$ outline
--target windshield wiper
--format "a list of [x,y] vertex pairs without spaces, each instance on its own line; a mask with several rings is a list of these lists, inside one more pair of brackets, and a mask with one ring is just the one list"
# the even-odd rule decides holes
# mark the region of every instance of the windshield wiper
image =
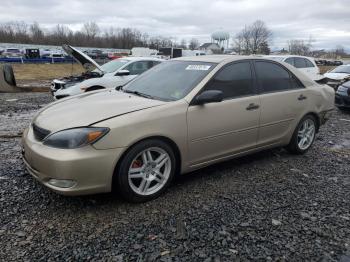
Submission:
[[154,97],[150,95],[142,93],[138,91],[126,90],[122,89],[123,92],[128,93],[134,94],[138,96],[147,98],[152,99],[154,99]]

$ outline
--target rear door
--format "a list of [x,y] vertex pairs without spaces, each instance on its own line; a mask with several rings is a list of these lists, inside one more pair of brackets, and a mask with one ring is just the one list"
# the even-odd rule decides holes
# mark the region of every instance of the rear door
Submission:
[[251,149],[255,147],[257,139],[260,110],[260,102],[254,82],[250,61],[244,61],[226,65],[210,80],[200,93],[207,90],[219,90],[223,92],[224,100],[218,103],[212,103],[201,105],[190,105],[187,113],[190,161],[192,166],[201,163]]
[[255,63],[255,71],[260,94],[261,108],[260,125],[257,145],[262,146],[276,144],[280,143],[282,141],[295,125],[295,120],[300,119],[307,105],[308,91],[294,75],[281,65],[271,61],[257,60]]

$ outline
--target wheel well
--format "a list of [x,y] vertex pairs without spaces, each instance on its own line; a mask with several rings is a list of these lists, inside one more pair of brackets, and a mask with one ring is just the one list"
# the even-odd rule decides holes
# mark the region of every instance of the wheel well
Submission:
[[143,139],[136,142],[130,146],[128,148],[122,155],[119,159],[116,165],[113,173],[112,182],[112,190],[115,188],[116,184],[115,174],[119,167],[121,162],[127,153],[131,148],[137,144],[147,140],[156,139],[160,140],[168,144],[173,150],[177,163],[175,173],[175,175],[180,174],[181,167],[181,163],[182,159],[181,158],[181,154],[179,149],[176,143],[172,140],[166,137],[162,136],[151,136],[153,137],[148,137]]
[[105,89],[105,87],[101,86],[92,86],[88,88],[84,91],[87,92],[101,89]]

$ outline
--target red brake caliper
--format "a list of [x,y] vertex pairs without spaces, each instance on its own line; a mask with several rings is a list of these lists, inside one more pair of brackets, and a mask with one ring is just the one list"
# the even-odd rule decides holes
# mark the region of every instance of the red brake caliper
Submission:
[[139,160],[134,160],[132,164],[132,168],[138,168],[142,167],[142,162]]

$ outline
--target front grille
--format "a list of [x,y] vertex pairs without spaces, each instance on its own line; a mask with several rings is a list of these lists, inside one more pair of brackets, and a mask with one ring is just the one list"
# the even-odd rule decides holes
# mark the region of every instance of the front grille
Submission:
[[34,136],[37,140],[41,141],[47,136],[50,134],[50,131],[43,128],[38,127],[38,126],[34,124],[32,125]]

